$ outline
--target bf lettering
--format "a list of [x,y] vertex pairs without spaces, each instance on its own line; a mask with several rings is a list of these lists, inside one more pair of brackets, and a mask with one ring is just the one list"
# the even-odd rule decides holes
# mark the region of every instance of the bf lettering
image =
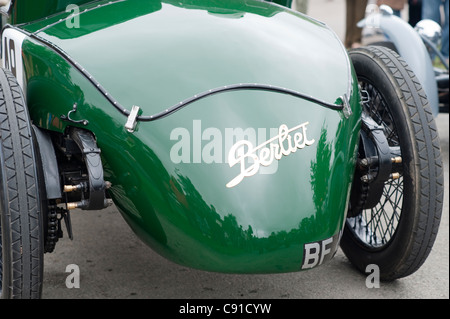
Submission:
[[304,244],[303,255],[302,269],[309,269],[321,265],[325,261],[330,260],[334,255],[337,249],[340,238],[341,232],[336,235],[332,237],[320,241]]

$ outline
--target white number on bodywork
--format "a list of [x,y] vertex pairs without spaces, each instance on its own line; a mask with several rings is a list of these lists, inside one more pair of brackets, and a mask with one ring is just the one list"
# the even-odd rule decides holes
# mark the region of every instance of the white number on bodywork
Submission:
[[19,31],[9,28],[8,28],[3,31],[2,38],[2,67],[11,71],[16,78],[20,86],[24,89],[24,75],[22,55],[22,45],[26,35]]

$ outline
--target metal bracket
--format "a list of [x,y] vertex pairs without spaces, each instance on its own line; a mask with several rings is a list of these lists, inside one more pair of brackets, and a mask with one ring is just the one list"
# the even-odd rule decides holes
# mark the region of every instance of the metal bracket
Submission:
[[85,119],[81,120],[74,120],[70,118],[71,114],[76,112],[77,110],[77,103],[74,103],[73,107],[71,111],[69,111],[67,115],[61,115],[60,118],[65,121],[71,122],[72,123],[81,124],[85,126],[87,126],[89,123],[89,121]]
[[129,116],[125,125],[125,128],[129,131],[127,132],[133,133],[135,130],[137,123],[137,118],[141,112],[139,106],[133,106]]
[[99,210],[109,206],[105,195],[106,184],[103,178],[103,168],[100,154],[100,150],[97,146],[96,140],[92,133],[78,128],[76,128],[71,131],[71,137],[78,146],[82,153],[83,159],[87,169],[89,179],[84,187],[84,190],[89,193],[89,199],[84,199],[74,205],[68,205],[68,209],[75,208],[80,208],[84,210]]
[[361,180],[364,183],[370,184],[370,196],[366,199],[365,208],[373,208],[378,203],[383,191],[385,182],[386,181],[391,178],[393,158],[392,153],[393,149],[390,148],[382,127],[375,122],[371,117],[363,113],[362,116],[361,128],[364,134],[361,134],[367,159],[369,159],[369,168],[371,165],[371,161],[376,171],[374,175],[370,174],[362,176]]
[[343,102],[344,107],[343,109],[343,113],[346,119],[347,119],[352,115],[352,111],[351,106],[349,100],[350,97],[346,94],[344,94],[341,98],[341,99]]

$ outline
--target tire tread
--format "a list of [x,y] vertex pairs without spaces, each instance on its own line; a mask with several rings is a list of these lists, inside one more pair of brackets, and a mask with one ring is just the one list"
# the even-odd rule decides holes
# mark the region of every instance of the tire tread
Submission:
[[[5,193],[8,209],[5,213],[10,225],[10,238],[11,252],[10,256],[12,268],[10,291],[2,291],[10,298],[39,298],[41,294],[42,270],[42,242],[40,230],[40,211],[37,184],[37,177],[32,140],[31,128],[21,89],[11,72],[1,69],[0,74],[0,134],[1,150],[3,151],[5,183],[6,188]],[[8,288],[3,286],[3,290]]]

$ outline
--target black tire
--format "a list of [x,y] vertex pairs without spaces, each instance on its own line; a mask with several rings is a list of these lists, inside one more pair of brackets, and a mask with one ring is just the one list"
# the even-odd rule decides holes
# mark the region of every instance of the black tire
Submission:
[[33,135],[28,113],[25,104],[22,91],[15,78],[9,71],[0,68],[0,210],[0,299],[19,298],[41,298],[43,273],[43,233],[42,229],[40,189],[38,179],[38,168]]
[[438,135],[432,112],[420,83],[402,58],[393,51],[382,47],[367,47],[350,51],[349,54],[354,66],[363,95],[367,92],[370,101],[363,103],[363,110],[382,126],[390,147],[399,147],[403,161],[396,168],[402,173],[399,179],[385,181],[382,198],[374,208],[361,210],[356,216],[347,218],[345,228],[341,242],[341,247],[348,259],[364,274],[369,263],[379,266],[381,280],[390,281],[410,275],[420,268],[428,256],[434,243],[439,227],[443,201],[443,168]]

